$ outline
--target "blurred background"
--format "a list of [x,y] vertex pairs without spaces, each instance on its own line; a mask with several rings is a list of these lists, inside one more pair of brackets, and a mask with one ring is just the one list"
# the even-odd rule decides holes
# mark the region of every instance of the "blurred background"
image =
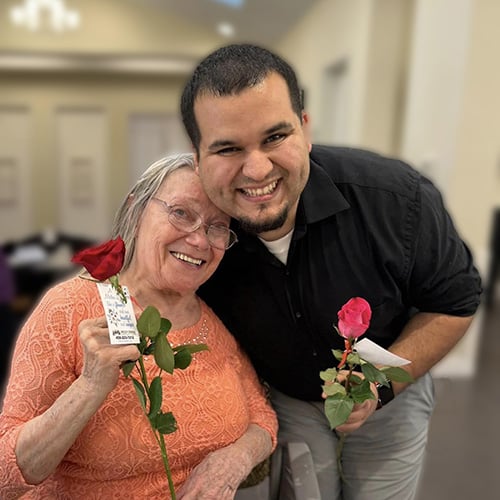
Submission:
[[[199,59],[223,44],[242,41],[264,45],[287,59],[296,69],[305,94],[306,109],[312,118],[313,142],[363,147],[408,161],[436,182],[463,238],[469,244],[485,281],[486,301],[466,338],[433,371],[442,382],[442,400],[455,404],[449,380],[475,387],[482,367],[481,349],[498,356],[490,359],[493,366],[500,361],[500,351],[487,340],[485,331],[498,332],[500,323],[490,323],[499,309],[495,293],[500,255],[500,98],[500,66],[498,61],[500,2],[491,0],[0,0],[0,250],[0,299],[3,369],[7,368],[10,339],[45,287],[74,271],[69,262],[74,251],[107,237],[115,210],[133,182],[150,163],[164,154],[190,149],[179,116],[179,97],[187,77]],[[425,499],[468,498],[459,496],[440,496],[437,478],[427,475]],[[454,428],[449,410],[438,405],[436,423],[444,413],[443,428]],[[433,452],[432,445],[430,463],[439,455],[443,463],[451,460]],[[431,444],[447,435],[440,428]],[[457,495],[467,490],[460,484]],[[458,480],[452,469],[450,479]]]

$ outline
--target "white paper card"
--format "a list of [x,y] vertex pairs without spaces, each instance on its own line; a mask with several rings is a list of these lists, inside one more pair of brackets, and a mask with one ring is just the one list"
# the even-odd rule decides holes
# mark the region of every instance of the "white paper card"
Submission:
[[373,364],[385,366],[396,367],[402,366],[410,363],[410,361],[404,358],[398,356],[390,352],[368,339],[364,338],[356,343],[356,347],[355,348],[359,355],[365,360]]
[[127,287],[123,286],[123,290],[127,299],[125,304],[110,283],[97,283],[98,288],[104,308],[109,330],[110,344],[138,344],[140,341],[140,335],[137,329],[135,315]]

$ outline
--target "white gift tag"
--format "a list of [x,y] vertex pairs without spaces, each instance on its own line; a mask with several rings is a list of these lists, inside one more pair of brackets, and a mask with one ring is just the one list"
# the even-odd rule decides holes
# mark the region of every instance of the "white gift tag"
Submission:
[[355,349],[362,358],[371,363],[386,366],[396,367],[403,366],[410,363],[410,361],[404,358],[398,356],[390,352],[368,339],[364,338],[356,343]]
[[137,329],[135,315],[127,287],[122,287],[127,300],[125,304],[110,283],[97,283],[97,285],[104,308],[109,330],[110,344],[136,344],[140,343],[140,335]]

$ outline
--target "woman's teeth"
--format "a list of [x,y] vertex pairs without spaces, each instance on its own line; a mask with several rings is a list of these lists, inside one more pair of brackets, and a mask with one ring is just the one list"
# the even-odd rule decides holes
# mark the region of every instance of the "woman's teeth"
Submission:
[[199,266],[203,263],[203,260],[199,259],[195,259],[184,254],[177,252],[172,252],[172,255],[178,259],[189,263],[192,264]]

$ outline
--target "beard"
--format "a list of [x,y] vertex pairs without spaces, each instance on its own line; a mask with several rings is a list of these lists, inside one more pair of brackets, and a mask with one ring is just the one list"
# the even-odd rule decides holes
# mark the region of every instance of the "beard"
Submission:
[[260,221],[255,221],[245,217],[238,218],[241,227],[245,232],[256,235],[281,228],[287,220],[289,211],[289,209],[287,205],[277,216],[271,219]]

